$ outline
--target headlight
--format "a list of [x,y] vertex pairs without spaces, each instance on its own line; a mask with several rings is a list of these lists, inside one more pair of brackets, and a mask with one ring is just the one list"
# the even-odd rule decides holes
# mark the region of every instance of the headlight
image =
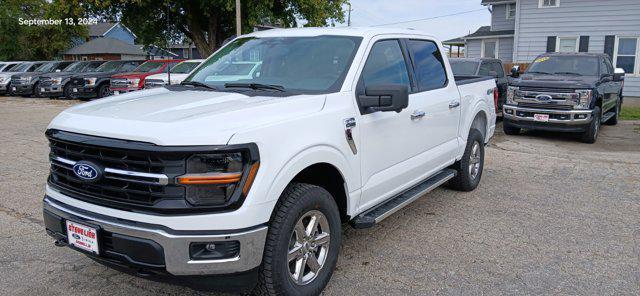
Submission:
[[64,79],[61,78],[54,78],[51,80],[52,84],[58,85],[62,84],[62,80]]
[[509,86],[507,90],[507,94],[506,98],[507,104],[513,105],[517,105],[518,103],[514,100],[516,96],[516,93],[519,89],[519,87],[517,87]]
[[97,78],[85,78],[84,80],[86,85],[88,86],[92,86],[95,85]]
[[0,83],[3,83],[5,81],[6,77],[4,76],[0,76]]
[[138,86],[138,85],[140,81],[140,79],[139,78],[135,78],[133,79],[128,79],[130,85],[133,86]]
[[232,196],[246,196],[259,166],[259,162],[251,160],[247,153],[237,152],[230,153],[208,154],[200,154],[191,156],[187,161],[187,174],[177,177],[176,183],[185,185],[186,191],[186,198],[189,203],[196,206],[219,205],[224,204],[229,201]]
[[578,95],[578,101],[574,108],[577,109],[589,109],[590,107],[592,95],[593,94],[592,90],[575,90]]

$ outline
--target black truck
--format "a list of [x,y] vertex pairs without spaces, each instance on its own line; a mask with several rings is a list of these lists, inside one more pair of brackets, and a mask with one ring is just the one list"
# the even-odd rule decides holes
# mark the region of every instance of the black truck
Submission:
[[45,74],[41,76],[39,86],[41,95],[52,99],[63,96],[70,99],[71,89],[68,82],[70,81],[71,77],[80,73],[88,72],[92,72],[96,70],[96,68],[106,62],[104,61],[79,61],[69,65],[60,72],[56,72]]
[[498,91],[497,101],[495,102],[496,110],[497,115],[502,111],[502,107],[505,101],[509,81],[508,78],[505,74],[504,68],[501,60],[492,58],[452,58],[450,62],[453,74],[457,77],[474,76],[487,76],[494,77]]
[[144,60],[122,60],[120,61],[110,61],[103,64],[97,68],[92,72],[81,73],[72,77],[68,85],[71,92],[70,97],[74,99],[88,100],[94,98],[100,98],[108,96],[111,94],[110,87],[110,80],[111,76],[118,73],[129,72],[136,68],[141,64],[145,62]]
[[39,78],[44,74],[54,72],[60,72],[74,61],[53,61],[41,65],[33,71],[16,74],[11,77],[11,89],[13,94],[28,97],[32,95],[36,97],[41,97],[41,91]]
[[623,100],[622,92],[624,77],[624,69],[614,69],[609,56],[605,54],[587,53],[547,53],[537,57],[521,76],[516,68],[512,69],[512,78],[507,93],[507,100],[504,106],[504,117],[503,124],[504,132],[509,135],[516,135],[523,129],[546,130],[553,131],[580,133],[582,141],[586,143],[595,143],[602,123],[613,125],[617,124],[620,110]]

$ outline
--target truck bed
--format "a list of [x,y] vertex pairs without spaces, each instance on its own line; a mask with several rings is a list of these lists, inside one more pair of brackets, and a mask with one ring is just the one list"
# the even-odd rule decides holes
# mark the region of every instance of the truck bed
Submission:
[[494,80],[495,78],[488,76],[467,75],[455,75],[454,78],[458,86],[482,81],[487,80]]

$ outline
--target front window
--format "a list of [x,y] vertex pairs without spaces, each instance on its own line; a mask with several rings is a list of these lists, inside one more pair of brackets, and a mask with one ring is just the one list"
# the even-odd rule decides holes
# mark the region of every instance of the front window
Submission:
[[142,64],[132,71],[135,72],[153,72],[158,71],[163,67],[164,63],[160,62],[149,61]]
[[[28,68],[31,64],[27,63],[19,63],[21,64],[17,64],[11,68],[11,72],[22,72]],[[8,69],[4,69],[3,72],[9,72]]]
[[62,70],[65,72],[78,72],[82,69],[88,64],[84,62],[76,62],[69,65],[65,68]]
[[103,64],[103,62],[90,62],[86,64],[84,68],[81,69],[80,72],[92,72],[96,71],[96,70],[99,66]]
[[599,58],[595,56],[543,56],[537,58],[528,68],[526,72],[528,74],[552,74],[565,75],[588,76],[599,76]]
[[578,46],[577,48],[578,42],[578,38],[576,37],[570,37],[566,38],[562,37],[558,39],[558,52],[577,52],[578,50]]
[[182,74],[190,73],[191,71],[197,67],[200,63],[201,62],[183,62],[178,64],[171,68],[171,73]]
[[53,63],[46,63],[35,69],[35,72],[51,72],[56,69],[56,67],[60,64],[56,62],[51,62]]
[[309,92],[313,93],[333,91],[339,89],[350,66],[356,51],[361,41],[360,37],[336,36],[316,36],[312,37],[279,37],[257,38],[242,38],[235,40],[217,52],[184,81],[187,82],[198,82],[213,86],[220,90],[225,89],[225,85],[231,83],[276,85],[288,91],[303,93]]
[[483,41],[483,46],[482,57],[489,58],[497,58],[497,41]]
[[479,63],[475,61],[470,61],[451,59],[450,62],[453,74],[457,76],[471,76],[476,75]]
[[638,38],[618,38],[617,53],[615,61],[617,68],[621,68],[625,70],[625,73],[634,74],[639,72],[636,65],[638,60],[639,51],[638,50]]
[[539,0],[539,7],[542,8],[555,7],[559,7],[559,1],[561,0]]
[[507,13],[506,18],[509,19],[514,19],[516,14],[516,3],[510,3],[506,5],[508,6],[507,7],[506,12]]

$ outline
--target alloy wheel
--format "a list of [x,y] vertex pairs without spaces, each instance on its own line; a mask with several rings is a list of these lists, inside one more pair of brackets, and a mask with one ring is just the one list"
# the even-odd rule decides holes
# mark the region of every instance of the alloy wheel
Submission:
[[475,179],[478,175],[479,174],[481,158],[480,145],[477,141],[474,141],[471,151],[470,155],[469,168],[469,174],[471,178],[471,179]]
[[287,259],[290,276],[294,283],[301,285],[305,285],[311,282],[315,279],[327,260],[330,243],[330,229],[328,221],[326,217],[322,212],[315,210],[311,210],[301,216],[295,225],[290,238]]

